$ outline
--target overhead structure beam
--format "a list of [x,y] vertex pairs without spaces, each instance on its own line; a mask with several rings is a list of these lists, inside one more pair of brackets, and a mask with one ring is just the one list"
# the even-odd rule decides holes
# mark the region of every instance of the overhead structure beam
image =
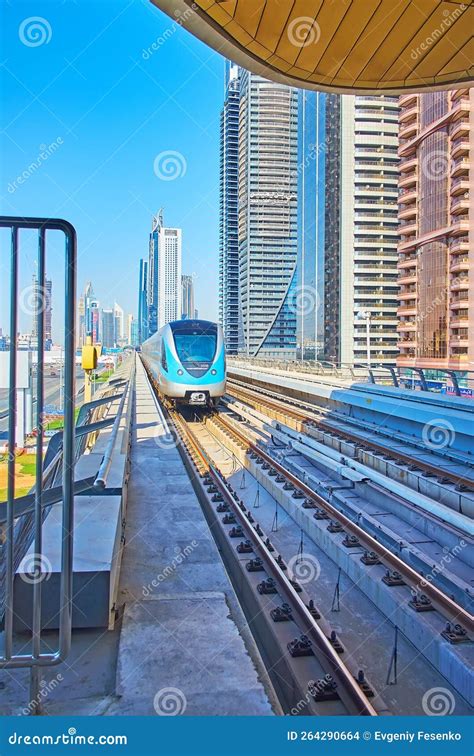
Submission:
[[317,0],[149,0],[173,19],[173,27],[182,26],[218,52],[245,68],[269,79],[293,86],[343,94],[397,94],[405,92],[469,87],[474,85],[474,0],[459,2],[451,0]]

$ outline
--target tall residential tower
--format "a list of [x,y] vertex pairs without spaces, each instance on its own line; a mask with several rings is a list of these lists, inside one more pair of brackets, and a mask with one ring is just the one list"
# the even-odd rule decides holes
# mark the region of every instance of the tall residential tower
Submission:
[[449,92],[435,92],[418,95],[410,94],[400,97],[400,146],[399,215],[400,223],[399,264],[399,355],[397,366],[442,369],[474,370],[474,198],[473,194],[474,168],[471,161],[474,157],[474,89],[462,89]]
[[240,73],[238,209],[239,275],[240,301],[243,332],[243,350],[249,355],[292,357],[296,356],[296,309],[295,302],[297,250],[297,223],[298,95],[297,90],[282,84],[270,82],[241,68]]
[[397,267],[398,99],[390,96],[350,96],[328,95],[326,101],[326,195],[325,234],[324,353],[326,359],[340,363],[360,363],[395,364],[397,353]]
[[182,297],[182,318],[187,319],[194,319],[195,315],[194,281],[192,276],[186,275],[181,275]]
[[239,103],[240,98],[239,81],[239,67],[226,60],[225,101],[221,114],[220,127],[220,216],[219,239],[219,319],[224,331],[225,342],[228,353],[237,353],[240,339],[239,290],[238,208],[238,179]]
[[181,318],[182,302],[181,275],[181,259],[182,255],[181,236],[181,229],[164,227],[163,213],[161,209],[153,218],[149,244],[148,287],[148,331],[150,336],[167,323]]

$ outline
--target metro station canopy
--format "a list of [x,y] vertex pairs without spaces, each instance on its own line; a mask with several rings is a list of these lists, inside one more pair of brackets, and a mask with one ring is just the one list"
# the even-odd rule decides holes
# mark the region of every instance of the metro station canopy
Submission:
[[269,79],[294,86],[340,93],[394,93],[435,89],[445,89],[474,85],[474,0],[459,2],[447,0],[151,0],[155,5],[196,36],[220,53],[242,66]]

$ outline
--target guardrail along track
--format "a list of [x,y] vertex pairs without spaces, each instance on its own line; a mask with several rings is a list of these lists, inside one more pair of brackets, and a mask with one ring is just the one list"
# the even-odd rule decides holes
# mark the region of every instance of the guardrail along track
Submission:
[[294,402],[281,395],[281,399],[275,397],[275,392],[270,392],[260,387],[247,388],[230,378],[227,383],[227,391],[229,395],[252,404],[257,409],[262,408],[262,412],[269,409],[275,412],[281,412],[285,419],[293,420],[297,429],[303,432],[312,426],[344,439],[355,444],[360,448],[383,455],[394,460],[410,466],[414,465],[422,472],[437,478],[441,477],[448,480],[455,485],[469,491],[474,491],[474,477],[469,477],[453,473],[438,464],[434,464],[412,457],[407,453],[396,450],[371,438],[367,439],[360,434],[336,426],[318,416],[318,409],[305,409],[295,406]]
[[366,549],[375,553],[383,564],[400,574],[408,585],[412,587],[418,592],[423,592],[430,600],[435,608],[450,622],[461,624],[470,633],[474,632],[474,617],[441,590],[429,582],[424,580],[423,576],[390,551],[375,538],[370,535],[327,501],[256,443],[246,434],[221,414],[213,419],[218,423],[240,443],[245,447],[248,453],[254,454],[267,463],[280,474],[308,499],[327,513],[332,520],[340,523],[345,532],[355,536]]

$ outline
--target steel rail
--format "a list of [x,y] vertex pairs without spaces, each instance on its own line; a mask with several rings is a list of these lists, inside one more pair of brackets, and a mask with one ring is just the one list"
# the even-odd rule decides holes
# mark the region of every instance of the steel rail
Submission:
[[354,523],[306,484],[277,461],[249,438],[220,415],[219,422],[230,432],[252,451],[261,457],[276,470],[287,478],[296,488],[304,493],[307,498],[314,501],[329,514],[332,519],[338,521],[344,529],[357,537],[370,551],[374,551],[390,568],[399,572],[409,584],[426,595],[445,617],[452,622],[460,622],[470,633],[474,632],[474,617],[468,612],[435,586],[428,582],[415,570],[391,552],[376,539],[368,534],[359,526]]
[[292,606],[306,634],[313,642],[318,650],[317,657],[325,668],[329,667],[332,676],[338,684],[338,694],[348,710],[355,715],[378,716],[377,712],[370,702],[325,635],[289,580],[275,561],[279,554],[275,551],[271,553],[265,543],[266,535],[260,527],[261,535],[250,525],[249,521],[230,493],[222,476],[207,456],[190,428],[175,411],[169,411],[171,418],[199,458],[202,465],[242,526],[252,542],[255,552],[261,556],[266,566],[267,571],[277,582],[281,592]]
[[[277,410],[282,409],[285,414],[302,423],[302,425],[315,424],[319,427],[359,445],[363,444],[367,448],[383,454],[388,455],[409,465],[415,465],[422,471],[438,477],[440,476],[448,478],[456,485],[461,484],[469,488],[474,488],[474,479],[461,475],[450,473],[449,470],[419,459],[415,459],[408,454],[398,451],[394,452],[390,447],[376,442],[371,439],[365,439],[355,433],[335,427],[326,421],[311,415],[307,412],[292,405],[283,398],[281,400],[273,397],[266,396],[261,392],[239,386],[235,388],[228,385],[228,393],[235,396],[239,393],[244,396],[255,397],[256,393],[263,405],[272,406]],[[228,384],[233,382],[228,380]]]

